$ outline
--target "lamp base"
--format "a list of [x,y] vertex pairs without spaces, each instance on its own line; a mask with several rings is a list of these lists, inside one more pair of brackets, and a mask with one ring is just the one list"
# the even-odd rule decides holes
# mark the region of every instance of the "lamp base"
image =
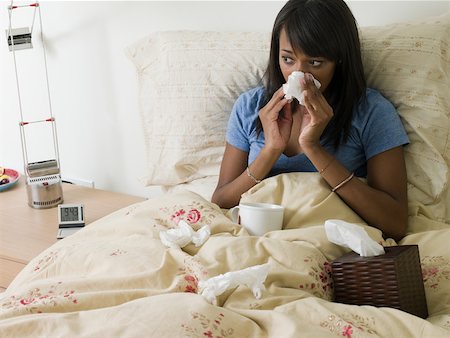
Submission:
[[50,175],[46,176],[27,178],[27,186],[26,184],[28,199],[28,205],[33,208],[38,209],[45,209],[55,207],[63,202],[63,197],[61,180],[60,175]]

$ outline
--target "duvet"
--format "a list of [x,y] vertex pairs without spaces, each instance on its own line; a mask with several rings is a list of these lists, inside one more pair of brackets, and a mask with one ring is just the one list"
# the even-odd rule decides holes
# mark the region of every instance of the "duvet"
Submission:
[[[368,226],[332,192],[317,174],[283,174],[264,181],[242,196],[242,200],[276,203],[286,206],[283,230],[271,232],[261,237],[250,236],[240,225],[231,221],[227,212],[190,191],[171,193],[127,207],[96,221],[77,233],[53,245],[30,262],[0,297],[0,337],[354,337],[450,337],[450,232],[448,225],[430,221],[425,216],[416,216],[410,221],[427,231],[412,231],[399,243],[383,238],[378,230]],[[349,251],[328,241],[322,224],[331,217],[362,225],[373,239],[386,246],[401,244],[418,244],[429,314],[426,320],[395,309],[334,303],[331,261]],[[217,305],[212,305],[199,294],[199,282],[221,274],[265,263],[270,267],[261,298],[257,300],[250,289],[243,284],[217,297]],[[184,220],[196,230],[208,224],[212,232],[210,238],[198,248],[191,244],[181,249],[168,248],[161,243],[159,232],[177,227],[179,220]]]

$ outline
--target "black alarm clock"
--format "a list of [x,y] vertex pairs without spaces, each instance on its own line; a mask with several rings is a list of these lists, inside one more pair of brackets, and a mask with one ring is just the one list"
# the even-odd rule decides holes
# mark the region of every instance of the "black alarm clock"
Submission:
[[58,207],[58,215],[59,229],[57,237],[59,239],[67,237],[69,235],[74,233],[80,229],[85,226],[84,213],[84,208],[82,204],[59,204]]

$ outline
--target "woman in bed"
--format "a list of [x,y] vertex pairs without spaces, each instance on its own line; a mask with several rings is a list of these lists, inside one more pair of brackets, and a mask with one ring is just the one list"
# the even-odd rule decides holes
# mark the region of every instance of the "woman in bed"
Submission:
[[[291,0],[281,9],[274,23],[268,67],[265,76],[265,85],[250,90],[240,95],[233,108],[228,125],[226,146],[217,187],[211,200],[223,208],[229,208],[238,204],[242,194],[266,177],[289,172],[309,172],[318,171],[334,192],[369,224],[378,228],[387,236],[398,240],[404,236],[407,224],[407,204],[406,171],[402,146],[409,142],[405,131],[394,106],[375,90],[366,87],[362,62],[358,32],[354,17],[343,0]],[[300,105],[297,100],[288,100],[285,96],[282,86],[293,71],[302,71],[306,76],[300,82],[304,97],[304,105]],[[317,79],[321,85],[319,90],[312,79]],[[367,184],[360,180],[355,177],[367,177]]]

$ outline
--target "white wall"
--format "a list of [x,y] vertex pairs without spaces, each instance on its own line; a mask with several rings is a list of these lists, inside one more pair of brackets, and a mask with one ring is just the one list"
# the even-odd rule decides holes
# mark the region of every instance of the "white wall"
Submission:
[[[124,48],[150,32],[160,30],[194,29],[209,30],[255,30],[270,31],[276,14],[283,5],[285,1],[171,2],[133,2],[41,1],[43,28],[47,45],[47,55],[53,113],[57,120],[61,163],[63,176],[95,181],[95,187],[143,196],[152,196],[159,193],[159,187],[143,187],[138,178],[144,175],[145,157],[139,114],[137,80],[134,67],[124,54]],[[0,33],[0,165],[24,171],[20,145],[18,100],[12,55],[7,49],[5,34]],[[360,26],[379,25],[425,16],[437,15],[450,11],[450,1],[348,1]],[[38,34],[34,34],[35,46],[32,50],[17,52],[24,116],[25,121],[47,117],[46,95],[41,52],[39,46]],[[49,130],[38,126],[29,132],[29,160],[41,160],[51,157],[52,150]],[[14,13],[15,27],[31,25],[31,9],[22,9]],[[0,1],[0,32],[8,28],[7,1]]]

